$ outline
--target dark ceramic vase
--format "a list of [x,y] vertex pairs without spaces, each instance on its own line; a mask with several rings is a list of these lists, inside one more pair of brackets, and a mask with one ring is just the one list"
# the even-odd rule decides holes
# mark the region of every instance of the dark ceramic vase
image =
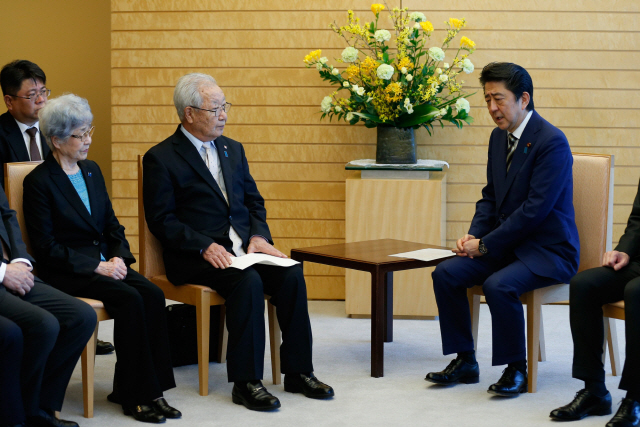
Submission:
[[413,128],[398,128],[390,126],[377,126],[376,164],[416,164],[416,148]]

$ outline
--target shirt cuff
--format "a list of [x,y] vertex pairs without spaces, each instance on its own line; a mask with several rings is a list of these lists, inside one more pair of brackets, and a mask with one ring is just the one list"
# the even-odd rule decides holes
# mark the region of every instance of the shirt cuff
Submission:
[[6,270],[6,265],[8,265],[4,262],[3,262],[1,263],[0,264],[0,283],[2,283],[3,282]]

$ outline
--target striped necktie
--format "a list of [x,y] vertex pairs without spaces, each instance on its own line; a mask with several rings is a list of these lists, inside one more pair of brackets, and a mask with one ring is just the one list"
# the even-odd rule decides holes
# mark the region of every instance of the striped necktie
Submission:
[[506,162],[507,171],[508,173],[511,163],[511,162],[517,146],[518,140],[512,133],[508,133],[508,148]]

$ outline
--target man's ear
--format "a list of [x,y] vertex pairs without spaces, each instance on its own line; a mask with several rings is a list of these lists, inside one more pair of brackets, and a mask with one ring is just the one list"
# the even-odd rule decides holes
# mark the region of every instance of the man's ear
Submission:
[[12,109],[12,104],[13,98],[9,95],[4,95],[4,102],[8,110],[11,111]]
[[521,97],[522,109],[525,110],[528,105],[530,101],[530,94],[527,92],[523,92]]

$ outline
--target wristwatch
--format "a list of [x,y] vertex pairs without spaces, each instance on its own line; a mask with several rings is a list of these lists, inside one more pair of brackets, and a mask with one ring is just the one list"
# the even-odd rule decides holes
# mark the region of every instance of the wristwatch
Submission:
[[482,239],[480,239],[478,248],[479,252],[483,255],[486,255],[488,252],[488,250]]

